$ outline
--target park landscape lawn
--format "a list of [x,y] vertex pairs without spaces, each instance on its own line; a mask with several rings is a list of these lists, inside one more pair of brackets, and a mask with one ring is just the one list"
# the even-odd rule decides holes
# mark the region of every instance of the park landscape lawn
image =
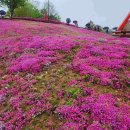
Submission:
[[130,130],[130,40],[126,38],[117,38],[101,33],[59,24],[51,24],[26,21],[0,20],[0,99],[0,130],[8,129],[9,130]]

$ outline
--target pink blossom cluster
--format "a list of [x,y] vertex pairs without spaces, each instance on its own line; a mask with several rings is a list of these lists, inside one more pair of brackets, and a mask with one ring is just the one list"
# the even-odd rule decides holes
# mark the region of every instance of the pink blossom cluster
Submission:
[[53,37],[43,37],[45,38],[40,37],[36,36],[38,37],[24,38],[19,38],[20,42],[13,44],[15,43],[11,40],[7,40],[5,41],[3,40],[1,44],[0,55],[5,61],[7,65],[7,70],[9,73],[20,72],[32,72],[34,73],[42,71],[43,66],[45,66],[52,63],[57,61],[63,58],[63,55],[57,52],[60,51],[66,51],[66,52],[70,51],[72,47],[77,45],[77,43],[75,42],[73,42],[73,38],[69,37],[70,38],[64,37],[57,37],[59,36]]
[[70,129],[68,128],[79,130],[79,129],[83,129],[94,130],[92,129],[101,130],[110,129],[114,130],[118,130],[123,129],[121,130],[126,130],[130,129],[130,116],[129,109],[130,111],[130,106],[123,106],[117,107],[117,105],[116,101],[112,95],[110,94],[100,94],[98,97],[93,94],[90,95],[81,97],[81,96],[79,97],[74,101],[72,106],[66,106],[68,105],[61,106],[56,109],[56,112],[59,116],[60,120],[64,120],[66,121],[62,124],[61,129],[65,130],[66,129]]
[[81,75],[85,75],[88,76],[88,81],[92,82],[93,83],[97,83],[103,85],[110,85],[115,88],[120,88],[123,86],[125,86],[129,79],[129,77],[128,76],[124,74],[130,65],[129,57],[130,51],[129,53],[130,47],[130,42],[127,40],[121,40],[115,43],[110,44],[110,40],[108,38],[108,44],[104,43],[98,43],[97,39],[95,42],[89,41],[78,51],[73,60],[72,65],[75,70],[80,72]]
[[[0,106],[5,106],[5,110],[1,111],[0,112],[0,122],[2,122],[2,124],[0,124],[0,127],[3,127],[3,129],[11,130],[14,129],[19,130],[23,128],[23,126],[28,125],[26,124],[30,123],[31,119],[34,118],[39,115],[46,111],[48,113],[49,113],[52,107],[52,106],[47,100],[49,96],[49,94],[48,92],[44,93],[40,93],[38,94],[33,87],[34,87],[34,85],[37,81],[38,80],[34,80],[32,76],[28,74],[28,76],[24,78],[20,76],[16,75],[18,76],[9,75],[0,80],[1,87],[2,87],[0,91]],[[26,108],[27,107],[29,108]]]
[[[121,39],[119,38],[114,38],[109,35],[81,29],[70,26],[41,23],[23,21],[5,20],[1,20],[0,35],[0,130],[12,130],[31,129],[34,120],[37,119],[36,123],[47,124],[46,129],[71,130],[78,130],[82,129],[91,130],[105,130],[109,129],[116,130],[130,130],[130,108],[126,102],[116,100],[117,98],[110,94],[104,94],[97,92],[90,88],[87,88],[86,82],[92,86],[99,84],[102,86],[111,86],[114,88],[119,88],[130,85],[130,41],[126,38]],[[130,96],[129,91],[123,95],[125,100],[130,100]],[[46,73],[47,77],[42,76],[46,70],[51,73]],[[62,60],[62,66],[55,64],[56,62],[60,62]],[[55,128],[50,126],[50,124],[55,125]],[[55,65],[53,69],[49,65]],[[116,89],[111,89],[115,92],[116,94]],[[68,92],[69,88],[73,90]],[[46,121],[43,116],[47,117]],[[54,72],[56,68],[58,72]],[[66,73],[62,75],[63,71]],[[63,66],[63,70],[60,68]],[[71,96],[72,93],[75,96]],[[45,122],[40,122],[41,120]],[[46,82],[46,78],[48,78]]]

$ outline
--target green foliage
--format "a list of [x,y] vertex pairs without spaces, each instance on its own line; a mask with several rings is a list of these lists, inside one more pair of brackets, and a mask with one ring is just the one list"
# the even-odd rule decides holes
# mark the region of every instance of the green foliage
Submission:
[[66,83],[62,83],[62,87],[63,89],[66,85]]
[[[56,20],[60,21],[61,19],[61,18],[57,12],[56,11],[54,4],[51,2],[49,2],[49,18],[52,20]],[[43,15],[44,16],[47,11],[48,13],[48,2],[45,2],[43,8],[42,7],[41,12]]]
[[10,17],[10,13],[11,12],[7,11],[5,17]]
[[0,4],[8,7],[10,14],[11,19],[12,18],[14,14],[14,9],[15,9],[24,5],[27,0],[0,0]]
[[43,79],[43,75],[39,75],[41,76],[38,76],[37,75],[36,80],[40,80],[39,81]]
[[37,18],[42,17],[42,15],[37,8],[32,5],[31,3],[27,2],[26,1],[25,5],[14,10],[14,16],[17,17],[28,17]]
[[80,47],[81,46],[77,45],[73,47],[72,48],[72,52],[75,53],[77,52]]
[[[54,4],[51,2],[49,2],[49,15],[53,15],[56,14],[56,10]],[[48,2],[44,2],[44,5],[41,11],[43,14],[47,11],[48,13]]]
[[25,5],[23,4],[27,1],[25,0],[0,0],[0,4],[3,5],[7,6],[9,8],[11,6],[14,8],[18,8],[20,6]]
[[90,77],[90,75],[84,75],[84,79],[86,82],[89,81]]
[[125,85],[130,88],[130,84],[128,83]]
[[71,94],[74,99],[77,95],[78,94],[82,91],[81,90],[80,88],[69,88],[65,91]]
[[[48,11],[48,2],[45,2],[44,5],[43,9],[39,11],[35,6],[28,2],[28,0],[0,0],[0,5],[2,5],[7,6],[9,10],[8,11],[6,16],[10,16],[12,18],[13,16],[18,17],[26,17],[39,18],[44,16],[46,11],[47,13]],[[56,20],[60,21],[61,18],[60,17],[57,12],[56,13],[55,6],[53,5],[54,4],[50,2],[49,9],[49,18],[52,20]]]
[[69,62],[72,61],[72,57],[71,56],[67,54],[67,56],[66,54],[64,58],[67,59],[65,60]]
[[66,105],[71,106],[73,103],[73,101],[69,100],[70,101],[66,101]]
[[52,103],[53,106],[58,105],[59,102],[58,99],[54,99]]
[[51,15],[48,17],[52,20],[56,20],[60,21],[61,19],[61,17],[56,13],[57,14]]

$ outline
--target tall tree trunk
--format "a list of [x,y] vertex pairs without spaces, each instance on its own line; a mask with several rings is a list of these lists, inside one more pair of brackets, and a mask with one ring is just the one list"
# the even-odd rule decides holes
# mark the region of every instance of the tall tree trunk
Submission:
[[10,18],[12,19],[14,14],[14,10],[11,10],[10,13]]
[[12,19],[14,14],[14,12],[13,3],[10,3],[10,19]]

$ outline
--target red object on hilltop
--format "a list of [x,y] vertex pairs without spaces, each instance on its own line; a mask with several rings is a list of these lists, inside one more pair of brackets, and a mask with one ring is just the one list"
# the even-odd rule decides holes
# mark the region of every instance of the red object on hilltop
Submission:
[[45,11],[44,20],[47,21],[48,21],[49,18],[48,15],[47,11]]

